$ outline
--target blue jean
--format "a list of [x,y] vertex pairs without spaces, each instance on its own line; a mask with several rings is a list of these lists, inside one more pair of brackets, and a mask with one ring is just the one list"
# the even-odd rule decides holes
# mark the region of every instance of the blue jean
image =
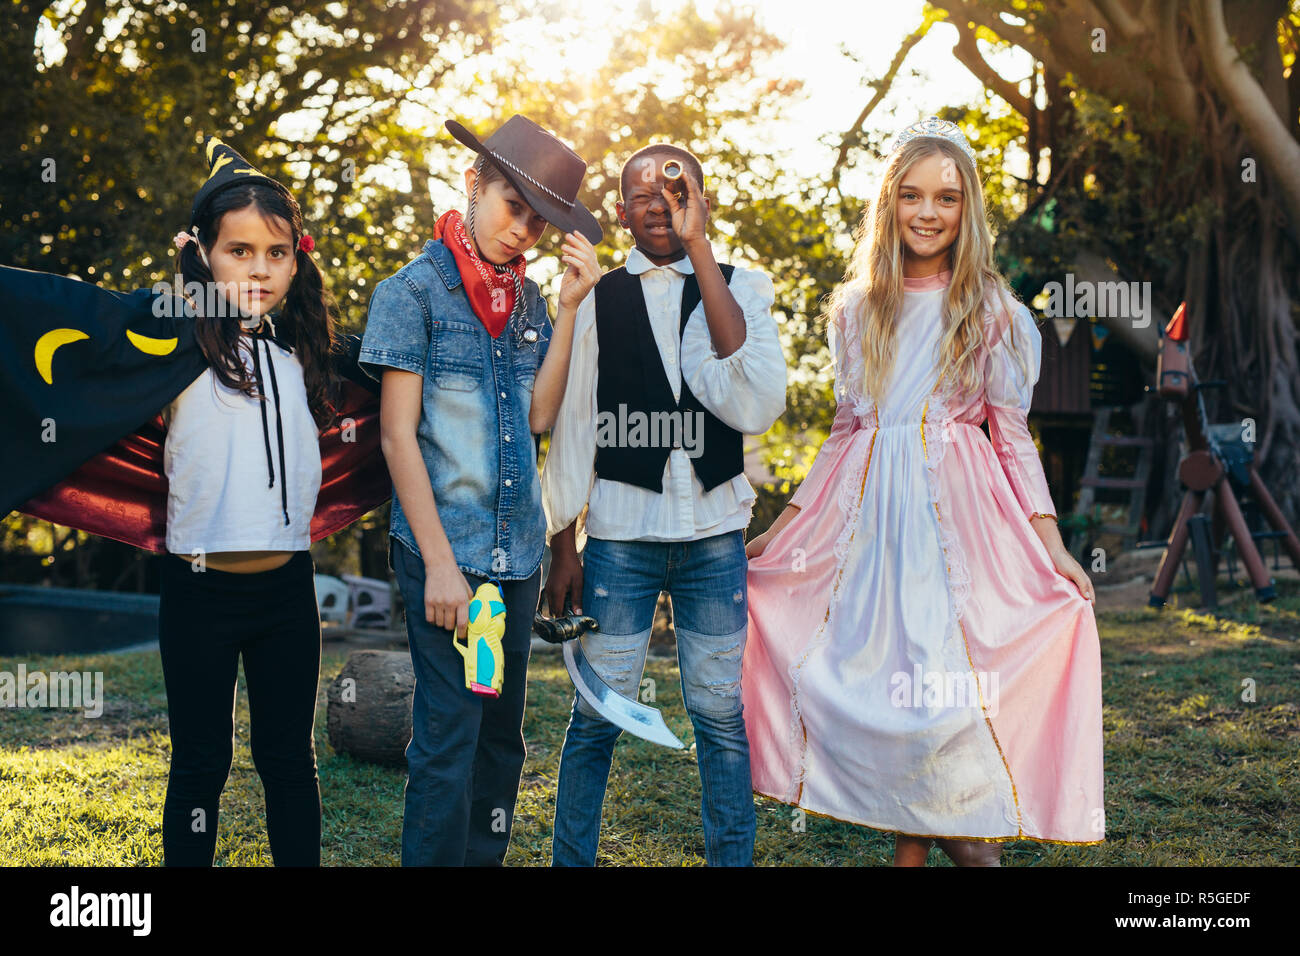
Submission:
[[[548,352],[551,329],[545,300],[533,279],[523,279],[523,302],[500,335],[493,339],[473,310],[452,250],[441,241],[430,239],[420,254],[374,288],[358,359],[359,367],[378,382],[388,368],[422,375],[422,409],[415,433],[443,528],[455,530],[455,558],[464,572],[508,579],[526,579],[539,567],[545,548],[546,525],[534,441],[528,422],[537,372]],[[417,556],[421,553],[399,495],[393,494],[389,534]]]
[[[391,559],[407,610],[408,639],[416,679],[412,707],[412,737],[406,751],[408,766],[402,838],[402,866],[490,866],[502,864],[508,847],[525,751],[522,727],[532,623],[540,592],[540,569],[526,580],[499,582],[506,608],[503,687],[499,698],[483,698],[465,687],[463,658],[452,646],[452,632],[429,623],[423,615],[425,578],[423,561],[401,544],[392,545]],[[484,580],[466,573],[470,586],[476,589]]]
[[[598,621],[601,628],[582,637],[584,653],[595,671],[622,696],[637,699],[660,591],[671,595],[684,702],[694,728],[702,791],[701,811],[707,863],[713,866],[752,865],[755,823],[748,743],[743,719],[740,680],[747,624],[746,560],[742,533],[738,531],[693,541],[667,543],[589,539],[584,552],[583,610]],[[559,767],[553,845],[553,866],[593,866],[595,861],[602,808],[614,746],[621,732],[576,695]]]

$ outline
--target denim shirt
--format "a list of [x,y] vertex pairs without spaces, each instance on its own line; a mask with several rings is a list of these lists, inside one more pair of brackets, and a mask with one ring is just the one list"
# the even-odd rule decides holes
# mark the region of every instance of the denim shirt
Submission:
[[[528,419],[536,373],[547,351],[551,329],[546,304],[535,281],[524,280],[525,305],[494,340],[472,310],[451,250],[431,239],[416,258],[374,288],[359,356],[361,368],[378,380],[386,367],[412,372],[423,376],[423,407],[416,435],[430,481],[439,516],[460,570],[482,577],[506,580],[528,579],[539,568],[544,548],[546,527],[534,441]],[[421,556],[397,493],[393,495],[389,536]]]

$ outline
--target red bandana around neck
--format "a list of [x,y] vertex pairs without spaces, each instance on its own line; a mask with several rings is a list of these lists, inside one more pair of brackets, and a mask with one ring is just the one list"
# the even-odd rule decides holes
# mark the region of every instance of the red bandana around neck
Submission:
[[468,236],[462,215],[458,210],[450,210],[437,219],[432,238],[443,242],[453,254],[473,311],[494,339],[500,336],[513,312],[517,287],[521,290],[525,269],[525,260],[522,254],[511,260],[504,271],[498,271],[493,265],[479,256]]

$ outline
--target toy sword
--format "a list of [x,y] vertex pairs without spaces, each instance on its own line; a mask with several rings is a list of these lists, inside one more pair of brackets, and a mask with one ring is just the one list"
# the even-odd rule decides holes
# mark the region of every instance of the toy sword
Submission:
[[622,729],[651,742],[675,749],[684,749],[684,744],[671,732],[658,709],[620,695],[599,676],[584,656],[580,636],[590,630],[598,630],[598,622],[589,616],[572,614],[553,619],[536,614],[533,623],[533,632],[549,643],[560,644],[568,673],[580,696],[601,716]]

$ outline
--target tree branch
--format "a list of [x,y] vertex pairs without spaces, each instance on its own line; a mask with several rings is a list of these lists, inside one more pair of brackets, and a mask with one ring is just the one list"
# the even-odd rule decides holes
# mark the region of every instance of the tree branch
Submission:
[[837,190],[841,171],[847,160],[848,151],[852,146],[855,138],[871,114],[887,94],[897,74],[910,51],[924,38],[935,21],[933,17],[926,15],[917,27],[905,38],[895,54],[885,74],[874,83],[875,93],[847,131],[842,136],[836,159],[830,174],[830,181]]
[[103,20],[106,14],[106,0],[89,0],[78,17],[67,25],[66,52],[63,67],[74,80],[78,77],[82,68],[85,64],[87,46],[93,43],[96,36],[101,32]]
[[1005,79],[992,68],[980,53],[976,39],[975,31],[966,23],[954,23],[958,30],[959,36],[958,42],[953,48],[954,56],[978,79],[988,88],[997,94],[1032,124],[1037,111],[1030,98],[1020,93],[1018,86]]
[[1178,24],[1180,11],[1183,5],[1181,0],[1161,0],[1160,4],[1158,34],[1155,49],[1161,71],[1157,79],[1162,95],[1172,114],[1189,129],[1194,129],[1197,121],[1196,92],[1184,66],[1180,48]]
[[949,14],[949,19],[955,23],[961,18],[986,28],[1004,40],[1024,49],[1041,62],[1052,64],[1056,72],[1065,72],[1050,46],[1039,34],[1009,23],[994,15],[986,8],[969,0],[950,0],[941,4]]
[[1123,0],[1093,0],[1105,18],[1111,22],[1124,38],[1130,40],[1148,32],[1147,26],[1139,19],[1133,16],[1124,5]]
[[1282,196],[1293,229],[1300,226],[1300,145],[1280,118],[1269,98],[1242,59],[1227,31],[1221,0],[1192,0],[1193,30],[1208,72],[1217,91],[1232,108],[1249,141],[1272,176]]
[[1300,111],[1300,36],[1300,12],[1279,18],[1279,23],[1285,32],[1290,53],[1296,58],[1292,62],[1286,88],[1287,100],[1285,108],[1285,121],[1296,125],[1296,132],[1300,132],[1300,120],[1297,115]]

